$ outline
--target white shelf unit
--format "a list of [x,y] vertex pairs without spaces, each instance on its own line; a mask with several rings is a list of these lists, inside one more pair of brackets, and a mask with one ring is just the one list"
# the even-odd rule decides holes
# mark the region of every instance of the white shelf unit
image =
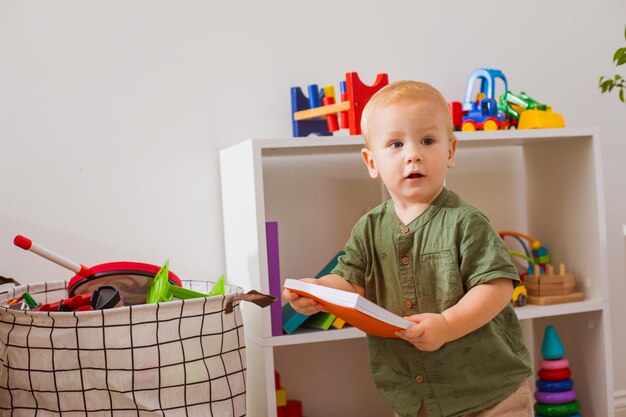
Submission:
[[[544,329],[549,323],[555,326],[564,344],[583,415],[614,416],[604,205],[601,162],[597,134],[593,129],[566,128],[562,129],[458,133],[457,167],[449,171],[447,186],[484,211],[497,230],[515,230],[540,240],[549,249],[553,262],[563,261],[576,276],[578,288],[586,294],[583,302],[543,306],[529,305],[517,309],[535,368],[532,380],[536,380]],[[251,139],[221,150],[221,166],[226,270],[229,283],[269,294],[265,221],[278,221],[281,279],[313,276],[343,247],[356,220],[369,209],[382,202],[387,197],[380,183],[370,179],[360,157],[362,137],[310,137],[278,139]],[[324,331],[302,330],[292,334],[272,337],[269,308],[261,310],[255,306],[243,305],[243,311],[247,348],[247,402],[249,415],[256,417],[276,417],[274,370],[278,371],[289,399],[301,399],[306,417],[334,415],[390,416],[394,415],[377,393],[370,378],[364,334],[355,328]]]

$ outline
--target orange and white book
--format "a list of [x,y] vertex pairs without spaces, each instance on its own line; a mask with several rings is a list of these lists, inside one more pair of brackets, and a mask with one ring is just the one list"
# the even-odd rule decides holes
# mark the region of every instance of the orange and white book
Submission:
[[325,310],[368,334],[381,337],[397,338],[394,332],[411,327],[414,323],[383,308],[356,293],[336,289],[295,279],[286,279],[283,287],[303,296],[315,299],[323,305]]

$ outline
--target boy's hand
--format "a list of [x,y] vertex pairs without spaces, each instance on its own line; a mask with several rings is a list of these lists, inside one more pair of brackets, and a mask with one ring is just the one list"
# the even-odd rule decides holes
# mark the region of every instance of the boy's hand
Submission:
[[[311,315],[323,311],[323,305],[315,300],[314,299],[298,295],[298,294],[287,289],[284,289],[282,295],[283,298],[288,301],[291,306],[299,313],[306,315]],[[312,278],[305,278],[301,280],[309,283],[318,284],[318,279]]]
[[405,318],[417,324],[403,330],[397,331],[396,335],[410,343],[418,349],[424,351],[434,351],[438,349],[449,340],[449,329],[447,321],[443,315],[431,313],[424,313],[411,316]]

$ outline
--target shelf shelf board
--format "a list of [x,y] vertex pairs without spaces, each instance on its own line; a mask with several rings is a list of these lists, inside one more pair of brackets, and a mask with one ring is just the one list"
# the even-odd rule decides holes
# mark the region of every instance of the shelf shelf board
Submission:
[[515,146],[526,145],[536,143],[543,143],[555,141],[570,141],[592,136],[593,134],[593,129],[587,128],[565,128],[561,129],[541,129],[519,130],[511,130],[463,132],[456,132],[460,147],[477,147],[500,146]]
[[365,333],[358,329],[353,327],[348,327],[341,329],[334,329],[325,331],[312,329],[299,329],[296,333],[289,335],[278,336],[264,339],[264,344],[267,346],[280,346],[301,344],[351,339],[364,337]]
[[[564,128],[558,129],[510,130],[464,132],[456,132],[460,148],[486,147],[517,146],[555,141],[569,141],[592,136],[594,129],[586,128]],[[252,139],[253,145],[262,151],[264,156],[304,155],[316,155],[328,153],[357,152],[363,147],[363,138],[359,136],[329,136],[325,137],[311,136],[302,138],[268,139]]]
[[602,301],[594,300],[583,300],[585,301],[548,305],[533,305],[529,304],[523,307],[516,307],[515,310],[520,320],[524,320],[545,317],[557,316],[596,311],[600,311],[604,309],[605,305]]
[[[334,329],[325,331],[301,328],[297,330],[295,334],[278,336],[262,339],[254,337],[250,339],[256,343],[266,347],[273,346],[282,346],[302,344],[361,338],[366,334],[359,329],[351,327],[338,330]],[[558,316],[597,311],[601,311],[608,308],[602,301],[590,300],[576,302],[541,306],[539,305],[527,305],[523,307],[516,307],[515,311],[520,320],[525,320],[537,318]]]

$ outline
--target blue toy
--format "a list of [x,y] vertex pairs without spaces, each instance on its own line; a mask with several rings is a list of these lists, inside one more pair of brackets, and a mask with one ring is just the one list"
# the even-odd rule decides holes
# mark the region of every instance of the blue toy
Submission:
[[327,136],[330,134],[328,130],[326,119],[313,119],[296,121],[293,117],[293,113],[303,110],[319,107],[320,100],[318,87],[315,83],[308,86],[309,97],[307,98],[299,87],[292,87],[291,92],[293,137],[305,137],[311,134],[316,134],[322,136]]
[[[475,70],[471,73],[467,83],[465,98],[463,104],[464,115],[461,130],[466,131],[509,129],[509,122],[506,114],[498,109],[498,104],[496,100],[495,85],[497,79],[501,79],[504,83],[504,89],[508,92],[508,86],[506,78],[500,70],[484,68],[480,68]],[[471,97],[474,83],[480,79],[480,86],[478,97],[473,101]]]

